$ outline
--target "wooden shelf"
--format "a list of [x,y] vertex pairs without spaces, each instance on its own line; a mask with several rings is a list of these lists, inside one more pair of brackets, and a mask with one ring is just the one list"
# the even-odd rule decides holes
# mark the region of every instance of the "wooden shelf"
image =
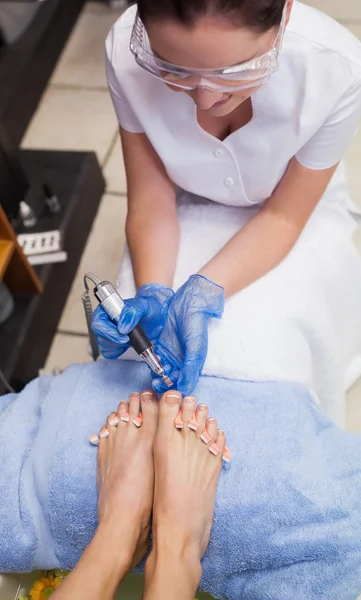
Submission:
[[43,287],[36,273],[27,260],[17,240],[16,234],[7,218],[0,204],[0,280],[3,279],[11,292],[19,292],[40,293],[43,291]]
[[2,279],[8,265],[13,255],[15,248],[14,242],[7,240],[0,240],[0,280]]

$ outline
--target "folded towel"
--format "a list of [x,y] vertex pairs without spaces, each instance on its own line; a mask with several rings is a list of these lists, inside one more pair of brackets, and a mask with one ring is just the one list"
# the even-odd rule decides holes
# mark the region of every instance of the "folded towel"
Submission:
[[[209,404],[211,413],[226,432],[234,457],[230,467],[222,471],[218,487],[211,541],[203,562],[202,588],[217,597],[232,600],[321,600],[354,600],[361,591],[361,435],[344,433],[323,414],[304,387],[292,383],[235,381],[212,377],[201,377],[197,391],[198,400]],[[0,398],[0,571],[21,571],[37,568],[72,568],[93,535],[96,525],[96,449],[88,443],[89,435],[98,430],[111,410],[132,391],[146,388],[151,383],[146,365],[116,361],[100,361],[93,364],[72,367],[58,377],[36,380],[17,396]]]
[[[237,379],[297,381],[316,393],[325,412],[340,426],[344,426],[344,390],[356,381],[361,374],[361,261],[352,240],[355,223],[349,214],[346,200],[322,201],[314,212],[296,245],[289,255],[278,267],[256,282],[227,301],[222,321],[213,321],[210,326],[209,348],[204,374]],[[175,277],[175,289],[211,259],[230,238],[253,218],[259,209],[216,205],[185,193],[180,198],[179,215],[181,231],[181,244]],[[129,252],[126,251],[120,270],[117,287],[124,298],[134,296],[135,288]],[[131,351],[122,358],[135,360],[136,354]]]

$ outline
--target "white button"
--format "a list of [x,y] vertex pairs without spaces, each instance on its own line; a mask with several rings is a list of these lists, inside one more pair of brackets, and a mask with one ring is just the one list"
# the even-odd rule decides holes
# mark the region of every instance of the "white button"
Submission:
[[214,151],[214,156],[218,158],[223,156],[224,154],[224,150],[220,148],[219,148],[215,150]]
[[224,181],[225,185],[229,187],[233,186],[235,182],[233,178],[231,177],[226,177]]

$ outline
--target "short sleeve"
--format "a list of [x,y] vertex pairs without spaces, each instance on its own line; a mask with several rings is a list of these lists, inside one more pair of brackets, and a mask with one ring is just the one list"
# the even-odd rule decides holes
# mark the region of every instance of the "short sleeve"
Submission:
[[126,130],[133,133],[143,133],[144,130],[122,90],[114,69],[112,62],[113,37],[114,33],[112,29],[106,41],[106,55],[105,64],[107,81],[113,104],[118,121],[121,127]]
[[296,155],[297,161],[305,167],[314,170],[322,170],[330,168],[336,165],[344,156],[348,146],[353,136],[356,132],[361,118],[361,74],[358,79],[350,85],[346,91],[341,97],[332,111],[318,131],[300,150]]

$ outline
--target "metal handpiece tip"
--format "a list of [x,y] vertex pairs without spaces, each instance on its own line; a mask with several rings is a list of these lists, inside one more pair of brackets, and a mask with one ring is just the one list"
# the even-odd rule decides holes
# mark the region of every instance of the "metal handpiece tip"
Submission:
[[169,377],[168,376],[164,376],[163,379],[164,383],[168,386],[166,387],[172,387],[173,383]]

